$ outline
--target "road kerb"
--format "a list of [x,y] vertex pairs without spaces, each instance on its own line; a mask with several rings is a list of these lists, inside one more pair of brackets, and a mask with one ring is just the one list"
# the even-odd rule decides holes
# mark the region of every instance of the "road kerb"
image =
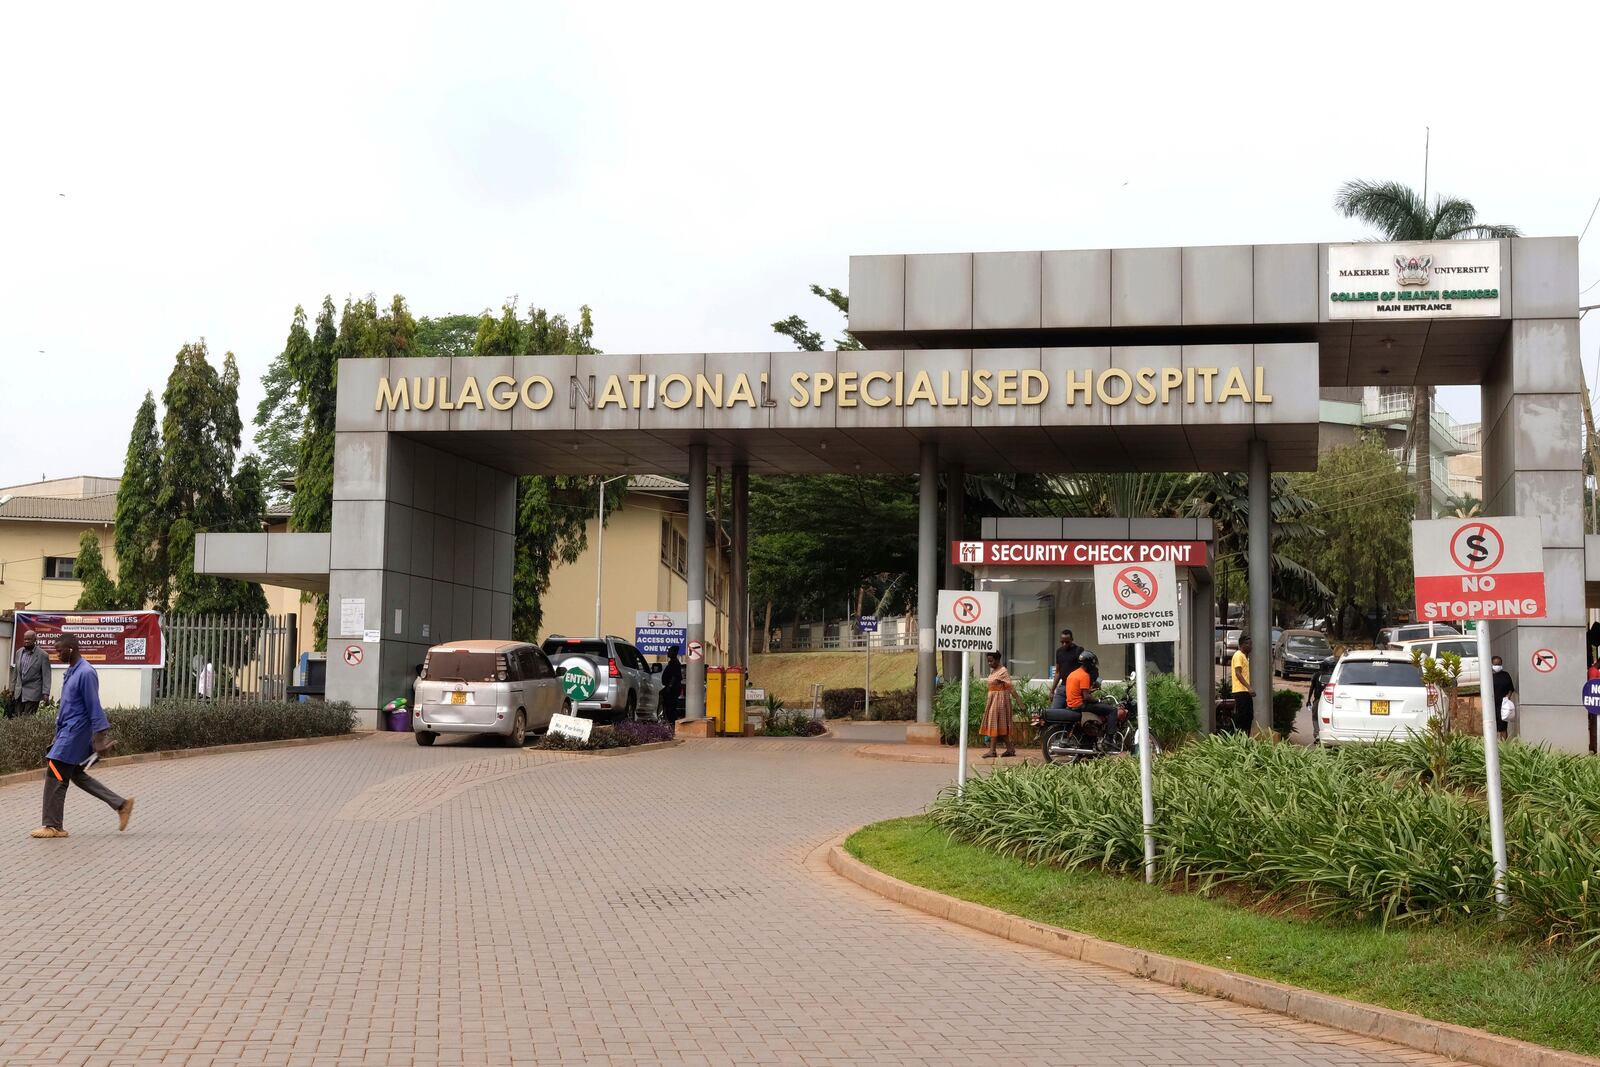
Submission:
[[1020,944],[1116,969],[1153,981],[1415,1049],[1492,1067],[1600,1067],[1599,1059],[1342,998],[1107,941],[948,896],[887,875],[848,854],[840,836],[827,850],[828,865],[838,874],[861,887],[928,914]]

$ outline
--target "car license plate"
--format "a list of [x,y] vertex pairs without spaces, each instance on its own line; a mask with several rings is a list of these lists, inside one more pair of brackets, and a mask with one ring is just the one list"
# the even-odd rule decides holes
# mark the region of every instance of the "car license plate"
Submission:
[[453,705],[464,705],[466,702],[466,694],[463,690],[450,693],[450,703]]
[[1390,702],[1387,700],[1372,700],[1369,709],[1371,715],[1378,716],[1386,716],[1390,714]]

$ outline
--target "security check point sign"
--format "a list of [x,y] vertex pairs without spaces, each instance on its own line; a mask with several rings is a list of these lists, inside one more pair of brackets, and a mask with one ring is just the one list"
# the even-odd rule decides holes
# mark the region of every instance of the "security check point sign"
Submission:
[[1095,566],[1095,598],[1099,638],[1102,643],[1166,642],[1178,640],[1178,616],[1176,568],[1172,562],[1132,564],[1104,564]]
[[976,651],[987,652],[998,648],[999,607],[999,593],[955,590],[939,590],[936,630],[936,648],[940,651],[972,652]]
[[1412,523],[1417,617],[1419,621],[1510,619],[1537,619],[1546,616],[1546,592],[1539,518],[1493,516],[1480,518],[1416,521]]

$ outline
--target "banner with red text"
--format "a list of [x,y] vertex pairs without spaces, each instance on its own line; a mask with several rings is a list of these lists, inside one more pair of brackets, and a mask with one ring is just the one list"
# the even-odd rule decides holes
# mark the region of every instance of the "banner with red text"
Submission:
[[11,655],[13,664],[25,633],[34,633],[38,647],[45,650],[53,661],[57,660],[56,649],[61,635],[69,633],[76,637],[81,657],[96,668],[156,668],[164,665],[164,643],[161,613],[152,611],[40,613],[18,611],[15,616]]

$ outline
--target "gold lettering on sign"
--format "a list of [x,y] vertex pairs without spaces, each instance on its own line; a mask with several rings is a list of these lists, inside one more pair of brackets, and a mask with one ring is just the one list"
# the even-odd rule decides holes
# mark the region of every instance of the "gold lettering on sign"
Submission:
[[1255,394],[1253,402],[1259,404],[1268,404],[1272,402],[1273,396],[1265,390],[1265,368],[1258,364],[1254,369]]
[[859,388],[857,371],[841,371],[838,376],[838,398],[836,403],[839,408],[855,408],[858,403],[857,395]]
[[807,384],[809,380],[809,373],[801,371],[794,373],[791,377],[791,394],[789,400],[790,405],[795,408],[805,408],[810,402]]
[[631,386],[632,406],[636,410],[644,406],[644,389],[649,381],[649,376],[645,374],[629,374],[627,380]]
[[[423,378],[412,377],[413,406],[415,410],[424,411],[432,410],[436,401],[437,379],[433,377]],[[423,380],[427,383],[426,401],[424,403],[421,387]]]
[[1164,405],[1170,402],[1172,392],[1184,381],[1183,371],[1179,368],[1167,367],[1161,369],[1161,397],[1160,402]]
[[908,394],[906,403],[914,405],[921,399],[932,405],[937,405],[937,400],[930,375],[927,371],[918,371]]
[[626,400],[620,378],[616,375],[609,375],[606,380],[595,406],[596,410],[603,410],[609,405],[614,405],[623,409],[627,408]]
[[812,407],[821,407],[824,394],[832,391],[835,384],[835,376],[829,372],[819,371],[813,376]]
[[[670,374],[661,379],[659,388],[661,403],[670,410],[678,410],[688,405],[694,397],[694,388],[688,377],[682,374]],[[670,393],[674,385],[681,385],[683,389],[682,395],[675,400]]]
[[1085,369],[1082,373],[1082,381],[1079,380],[1079,372],[1069,369],[1065,373],[1065,397],[1067,406],[1074,406],[1077,402],[1076,395],[1081,392],[1084,405],[1090,405],[1093,401],[1093,371]]
[[703,374],[696,374],[696,395],[695,403],[697,408],[703,408],[709,399],[715,408],[722,406],[724,377],[721,373],[709,378]]
[[[1119,368],[1113,368],[1101,373],[1097,385],[1098,396],[1101,402],[1111,406],[1119,406],[1128,400],[1133,390],[1132,380],[1128,372]],[[1115,380],[1121,383],[1121,392],[1114,394],[1107,389],[1108,382]]]
[[501,375],[491,379],[488,391],[488,403],[491,408],[498,411],[508,410],[515,405],[517,399],[516,380],[513,376]]
[[1243,372],[1238,366],[1228,370],[1224,385],[1218,396],[1218,403],[1224,403],[1234,398],[1242,399],[1248,403],[1251,395]]
[[479,390],[479,386],[476,377],[468,375],[462,383],[460,391],[455,403],[456,409],[463,409],[470,404],[481,412],[485,406]]
[[374,410],[381,411],[409,410],[410,406],[408,379],[401,377],[396,388],[387,377],[379,378]]
[[[537,411],[544,410],[552,402],[554,395],[553,384],[543,375],[534,375],[524,379],[520,389],[520,395],[523,405],[531,410]],[[537,400],[533,399],[533,392],[536,387],[543,389],[543,397]]]
[[990,406],[994,399],[994,391],[991,384],[995,372],[985,369],[974,371],[972,382],[972,402],[974,406],[985,407]]
[[1139,368],[1134,375],[1138,391],[1134,401],[1142,406],[1147,406],[1155,402],[1156,398],[1155,378],[1156,372],[1153,368]]
[[889,405],[893,398],[889,394],[875,395],[871,390],[871,386],[876,383],[889,384],[892,378],[887,372],[875,371],[865,374],[861,381],[860,391],[863,402],[869,407],[880,408]]
[[749,377],[743,373],[739,373],[735,378],[728,400],[729,407],[740,401],[751,407],[756,407],[756,400]]
[[1047,399],[1049,392],[1049,379],[1042,371],[1028,369],[1022,371],[1022,391],[1021,400],[1024,405],[1035,406],[1042,404]]

